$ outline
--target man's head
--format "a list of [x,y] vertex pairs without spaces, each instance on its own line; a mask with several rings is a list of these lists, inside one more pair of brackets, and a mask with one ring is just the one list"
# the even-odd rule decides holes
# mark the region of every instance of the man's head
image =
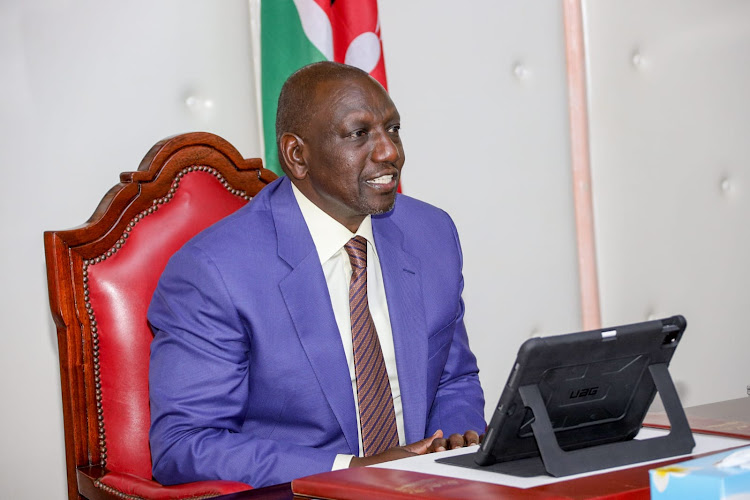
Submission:
[[331,62],[321,62],[304,67],[289,77],[282,89],[279,100],[276,124],[277,145],[282,168],[303,194],[324,211],[354,232],[366,215],[387,212],[393,208],[401,169],[404,162],[404,153],[399,134],[400,118],[398,111],[383,87],[366,73],[353,67]]

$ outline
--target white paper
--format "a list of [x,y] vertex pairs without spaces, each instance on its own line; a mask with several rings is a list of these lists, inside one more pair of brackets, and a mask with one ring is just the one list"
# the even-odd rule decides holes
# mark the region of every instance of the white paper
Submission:
[[[464,448],[414,457],[373,465],[373,467],[410,471],[491,483],[519,488],[529,488],[577,478],[589,476],[632,467],[648,463],[660,462],[667,458],[647,462],[642,462],[625,466],[558,478],[550,476],[541,476],[526,478],[512,476],[495,472],[472,469],[446,464],[436,463],[435,460],[440,458],[476,452],[479,446],[473,446]],[[717,451],[749,444],[748,440],[739,439],[713,435],[694,433],[695,447],[690,455],[682,455],[686,457],[698,454]],[[647,439],[668,434],[667,430],[648,428],[642,428],[635,439]]]

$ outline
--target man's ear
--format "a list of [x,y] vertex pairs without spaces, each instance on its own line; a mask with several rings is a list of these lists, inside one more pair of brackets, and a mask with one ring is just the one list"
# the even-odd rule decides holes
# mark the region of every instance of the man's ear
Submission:
[[291,176],[297,180],[301,180],[305,178],[307,174],[307,166],[303,156],[304,142],[298,135],[286,131],[280,138],[279,143],[282,156]]

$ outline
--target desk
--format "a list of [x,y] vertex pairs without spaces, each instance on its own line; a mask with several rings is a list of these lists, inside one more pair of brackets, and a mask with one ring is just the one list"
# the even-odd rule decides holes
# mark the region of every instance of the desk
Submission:
[[[335,498],[351,499],[382,498],[382,494],[376,491],[386,485],[394,485],[392,498],[524,498],[531,499],[552,498],[573,500],[594,498],[633,499],[650,499],[650,489],[648,471],[659,466],[684,461],[684,457],[586,477],[572,479],[527,489],[523,489],[411,472],[374,468],[349,469],[313,476],[316,480],[339,485]],[[686,408],[685,412],[694,432],[714,434],[750,439],[750,397]],[[221,500],[287,500],[307,498],[294,496],[289,483],[220,497]],[[646,416],[646,426],[668,427],[668,421],[664,412],[654,412]],[[441,481],[440,497],[430,490],[435,481]]]
[[[685,408],[685,413],[691,428],[695,431],[734,437],[746,438],[750,439],[750,396],[731,400]],[[669,422],[664,412],[651,412],[646,416],[645,425],[664,428],[669,427]]]

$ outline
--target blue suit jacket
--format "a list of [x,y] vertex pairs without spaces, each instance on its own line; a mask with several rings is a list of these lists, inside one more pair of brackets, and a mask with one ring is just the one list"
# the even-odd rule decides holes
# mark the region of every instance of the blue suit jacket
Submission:
[[[281,178],[262,190],[247,206],[199,234],[172,257],[153,296],[148,316],[155,333],[151,354],[150,389],[152,426],[150,435],[154,477],[165,484],[211,479],[238,480],[258,487],[330,470],[336,454],[359,454],[354,400],[348,368],[318,255],[287,178]],[[440,429],[448,434],[469,430],[484,431],[483,400],[475,357],[470,351],[463,320],[461,254],[456,229],[446,212],[400,194],[393,211],[372,218],[373,232],[381,264],[392,327],[407,443],[417,441]]]

